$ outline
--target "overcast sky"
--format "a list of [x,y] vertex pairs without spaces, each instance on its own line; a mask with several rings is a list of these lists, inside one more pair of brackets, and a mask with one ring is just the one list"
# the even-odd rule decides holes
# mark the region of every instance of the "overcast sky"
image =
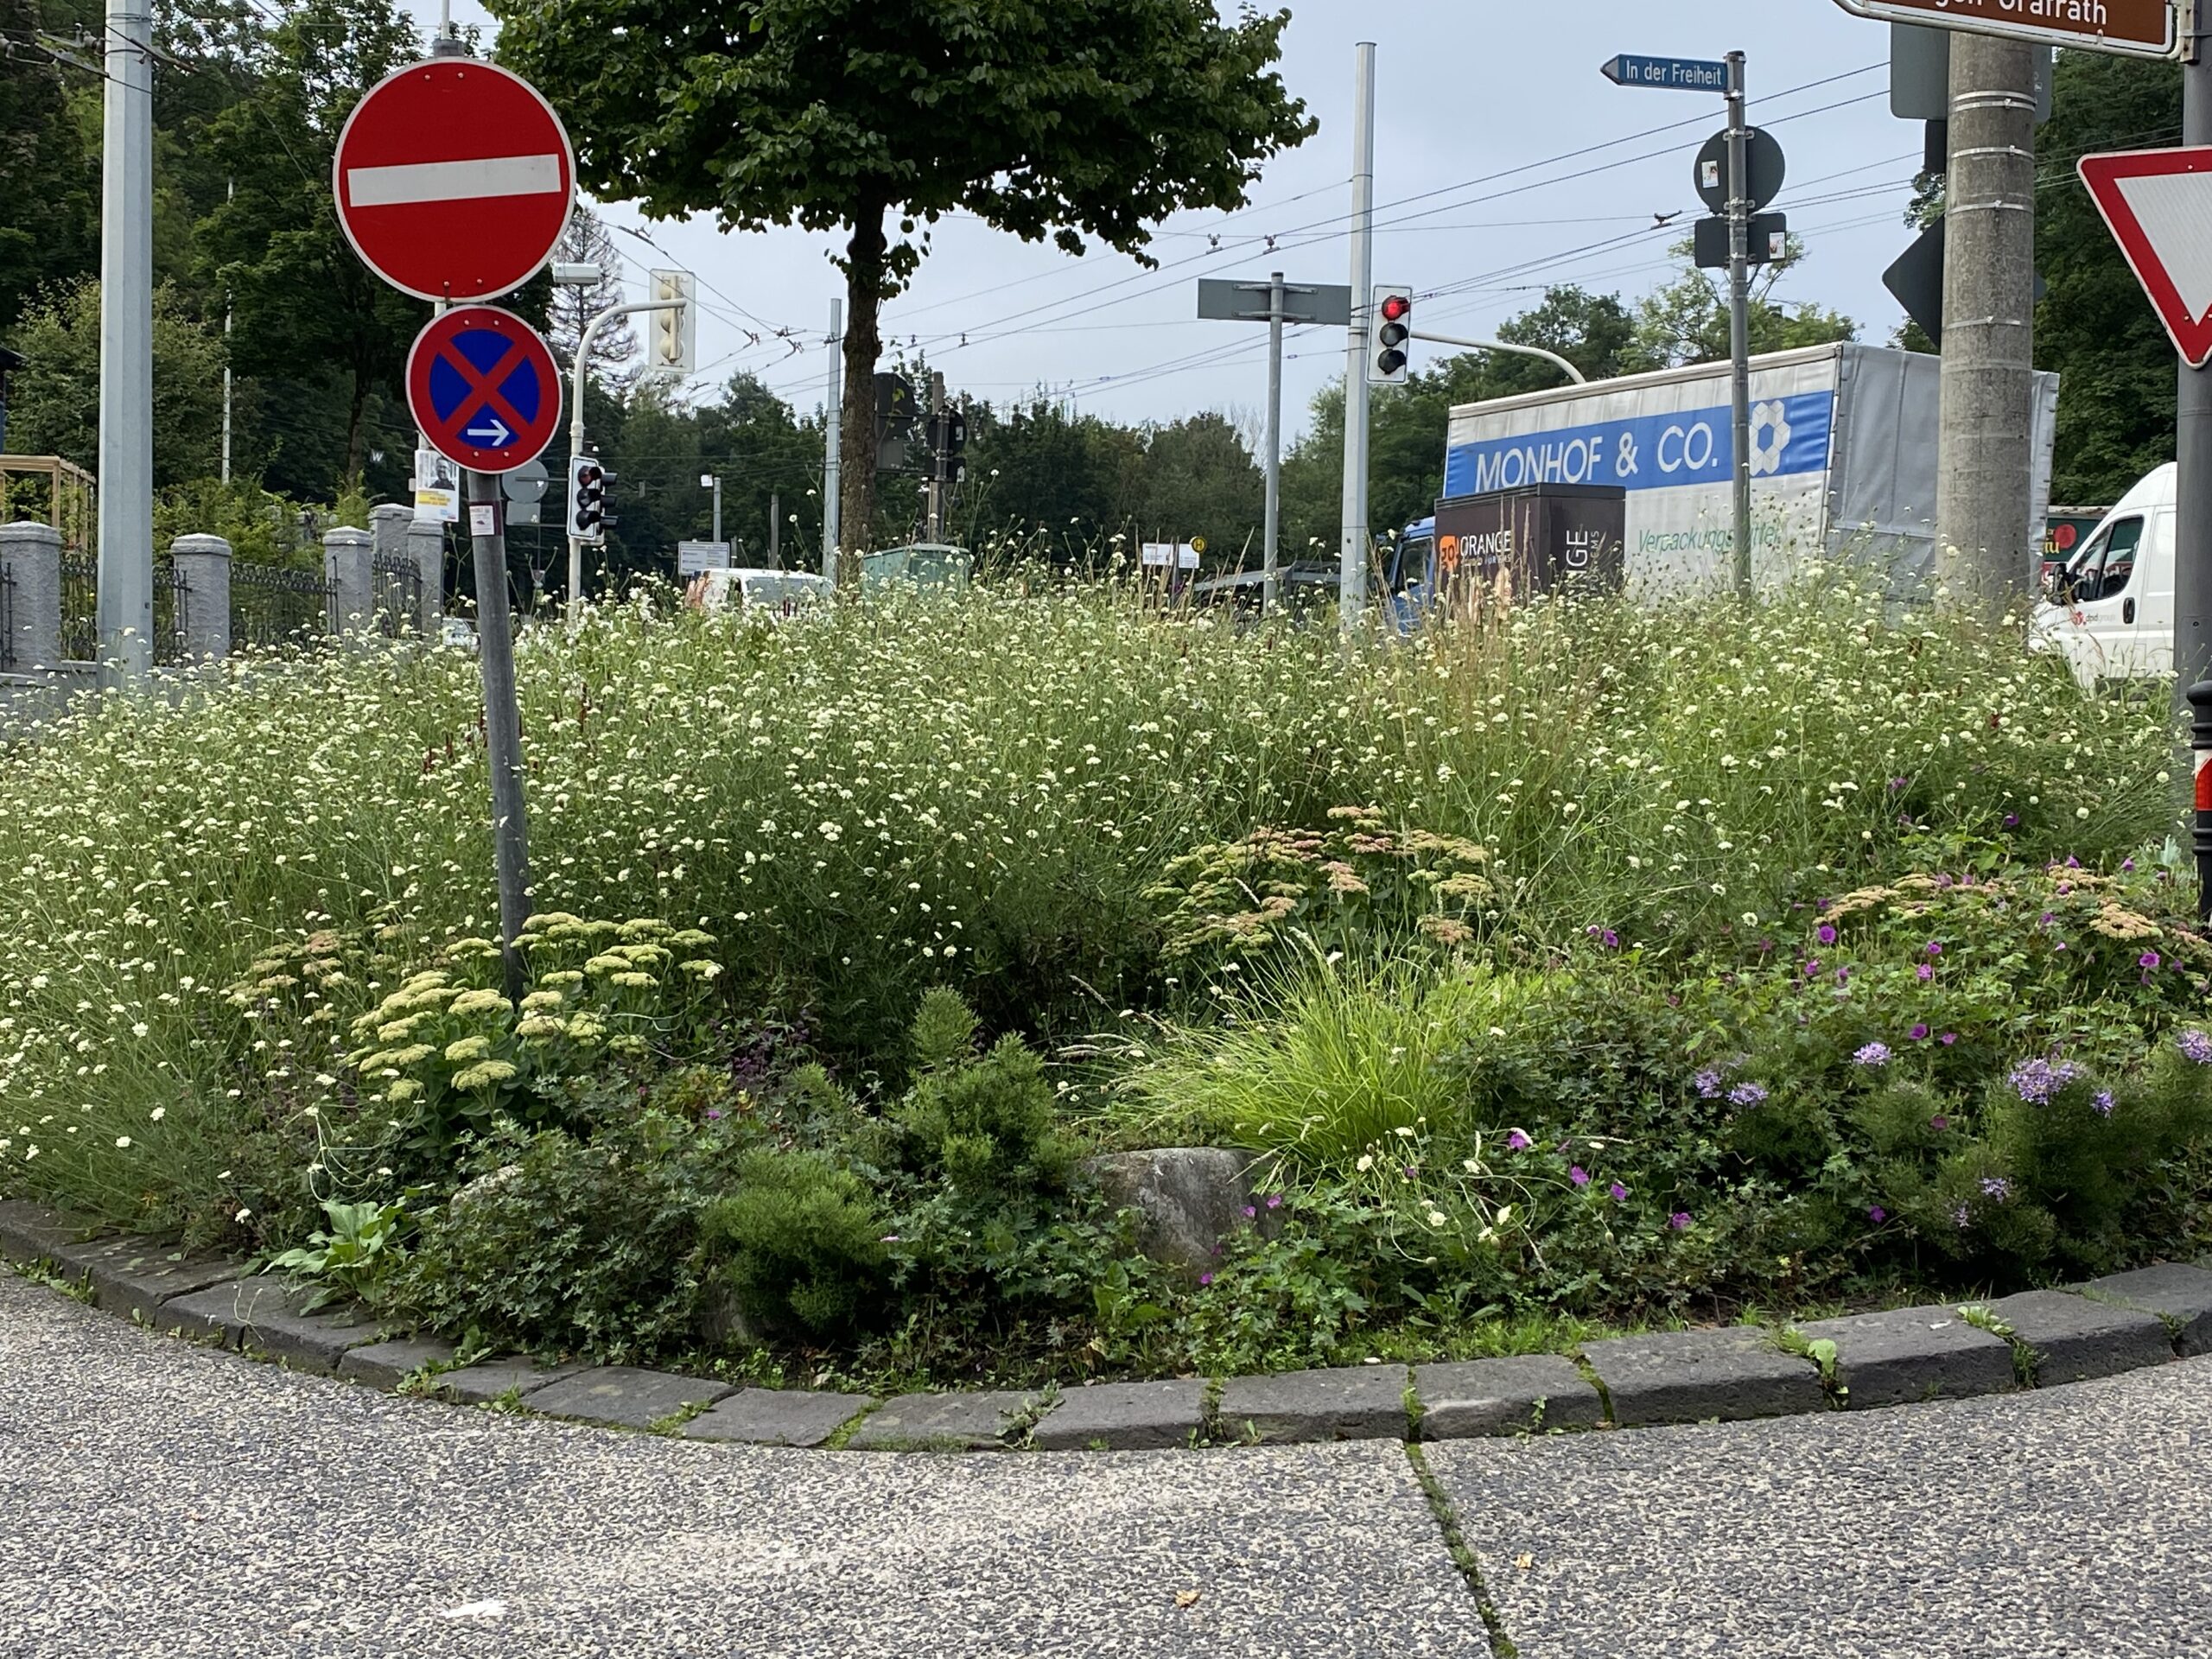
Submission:
[[[1862,339],[1885,342],[1902,319],[1879,275],[1911,239],[1900,218],[1922,147],[1921,129],[1887,112],[1887,27],[1850,17],[1828,0],[1294,0],[1281,73],[1321,123],[1318,136],[1268,166],[1242,213],[1179,215],[1154,242],[1160,271],[1096,248],[1080,260],[959,219],[942,224],[912,289],[885,310],[885,338],[918,340],[955,391],[1000,404],[1039,391],[1122,421],[1166,421],[1211,407],[1252,416],[1265,402],[1264,326],[1193,320],[1198,276],[1346,282],[1354,42],[1377,41],[1376,280],[1409,283],[1424,296],[1416,320],[1438,332],[1482,336],[1560,282],[1635,297],[1666,278],[1669,245],[1688,222],[1656,230],[1653,215],[1695,207],[1691,157],[1721,122],[1722,100],[1707,95],[1613,87],[1598,71],[1618,51],[1712,59],[1746,50],[1755,122],[1770,129],[1788,152],[1789,183],[1777,202],[1810,253],[1779,296],[1837,307],[1859,322]],[[792,231],[723,235],[709,219],[655,224],[614,203],[604,216],[653,237],[668,256],[620,234],[637,297],[648,266],[679,264],[698,273],[703,301],[698,335],[702,392],[748,367],[804,411],[822,402],[829,301],[842,286],[825,256],[833,238]],[[1302,428],[1307,399],[1344,364],[1343,330],[1293,331],[1285,372],[1286,429]],[[454,0],[457,17],[490,23],[471,0]],[[806,346],[796,354],[768,329],[791,328]],[[436,4],[410,0],[419,18],[434,24]]]

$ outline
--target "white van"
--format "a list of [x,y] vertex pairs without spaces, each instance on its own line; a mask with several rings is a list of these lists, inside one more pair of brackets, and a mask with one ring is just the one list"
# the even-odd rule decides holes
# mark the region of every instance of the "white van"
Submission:
[[2029,634],[2030,651],[2062,652],[2080,683],[2092,689],[2102,682],[2170,676],[2173,671],[2176,486],[2177,467],[2168,462],[2141,480],[2103,519],[2050,583],[2044,602],[2035,607]]
[[686,589],[686,601],[692,607],[713,613],[728,608],[775,616],[789,616],[828,597],[832,585],[819,575],[781,569],[708,569],[693,577]]

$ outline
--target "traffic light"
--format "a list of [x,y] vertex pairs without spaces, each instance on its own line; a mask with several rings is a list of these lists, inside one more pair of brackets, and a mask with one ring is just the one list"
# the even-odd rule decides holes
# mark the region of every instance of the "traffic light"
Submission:
[[874,375],[874,428],[878,453],[878,471],[900,471],[906,464],[906,448],[915,428],[918,408],[914,387],[908,378],[894,372],[879,372]]
[[956,482],[964,473],[964,463],[962,460],[967,439],[967,429],[964,413],[957,408],[948,408],[940,415],[930,416],[925,433],[936,476],[940,482]]
[[679,378],[687,377],[696,371],[695,278],[686,270],[657,269],[649,273],[652,299],[663,306],[652,313],[652,328],[647,365],[652,371]]
[[578,540],[595,543],[604,543],[606,518],[605,505],[609,475],[598,458],[587,455],[573,458],[569,470],[569,534]]
[[1370,325],[1371,381],[1382,384],[1404,384],[1408,378],[1408,355],[1406,348],[1411,339],[1414,297],[1410,288],[1379,285],[1374,289]]

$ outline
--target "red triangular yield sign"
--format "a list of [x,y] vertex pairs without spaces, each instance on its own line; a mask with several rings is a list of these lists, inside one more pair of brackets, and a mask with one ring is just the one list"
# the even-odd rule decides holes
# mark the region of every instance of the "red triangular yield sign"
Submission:
[[2200,369],[2212,358],[2212,146],[2084,156],[2079,162],[2080,175],[2184,360]]

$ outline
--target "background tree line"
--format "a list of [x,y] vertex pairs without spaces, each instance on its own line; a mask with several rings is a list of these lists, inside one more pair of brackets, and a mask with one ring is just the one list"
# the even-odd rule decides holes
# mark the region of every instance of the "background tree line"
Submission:
[[[254,556],[312,558],[298,512],[358,518],[372,501],[405,499],[414,436],[399,389],[405,351],[428,310],[372,278],[346,245],[329,205],[329,163],[339,126],[364,89],[423,50],[412,22],[391,0],[303,0],[276,14],[240,0],[159,0],[156,102],[156,466],[164,527],[218,529]],[[99,160],[99,8],[86,0],[0,0],[0,338],[29,359],[15,378],[7,447],[93,464],[96,453]],[[2062,55],[2055,119],[2044,130],[2037,257],[2050,289],[2038,317],[2037,359],[2063,374],[2056,494],[2103,502],[2172,452],[2172,352],[2071,172],[2082,151],[2163,142],[2179,130],[2179,79],[2171,67],[2088,54]],[[1255,563],[1262,499],[1255,419],[1212,410],[1155,424],[1118,422],[1042,396],[971,409],[968,477],[950,513],[953,537],[979,546],[1014,536],[1071,563],[1100,564],[1138,540],[1205,538],[1211,567]],[[688,397],[636,372],[634,334],[617,330],[594,349],[587,414],[596,446],[614,474],[614,524],[596,581],[668,569],[676,541],[708,535],[711,499],[701,474],[723,477],[725,533],[764,563],[772,499],[785,563],[812,565],[820,555],[823,424],[747,374]],[[1719,283],[1689,269],[1639,300],[1559,286],[1497,332],[1564,354],[1593,378],[1725,355],[1727,329]],[[1440,489],[1449,408],[1557,385],[1556,371],[1532,359],[1474,353],[1435,361],[1374,399],[1373,523],[1388,529],[1426,513]],[[1323,390],[1284,462],[1285,554],[1334,556],[1344,410],[1340,384]],[[572,353],[584,315],[619,293],[621,257],[588,212],[579,213],[561,257],[602,263],[609,282],[587,299],[535,283],[514,302]],[[1754,346],[1764,351],[1850,336],[1850,320],[1776,296],[1788,265],[1767,272],[1753,316]],[[516,533],[517,583],[533,594],[563,580],[557,485],[543,530]],[[918,474],[889,474],[878,492],[873,532],[880,545],[919,532]],[[218,488],[222,372],[234,371],[232,487]],[[557,477],[566,462],[564,434],[546,459]]]

